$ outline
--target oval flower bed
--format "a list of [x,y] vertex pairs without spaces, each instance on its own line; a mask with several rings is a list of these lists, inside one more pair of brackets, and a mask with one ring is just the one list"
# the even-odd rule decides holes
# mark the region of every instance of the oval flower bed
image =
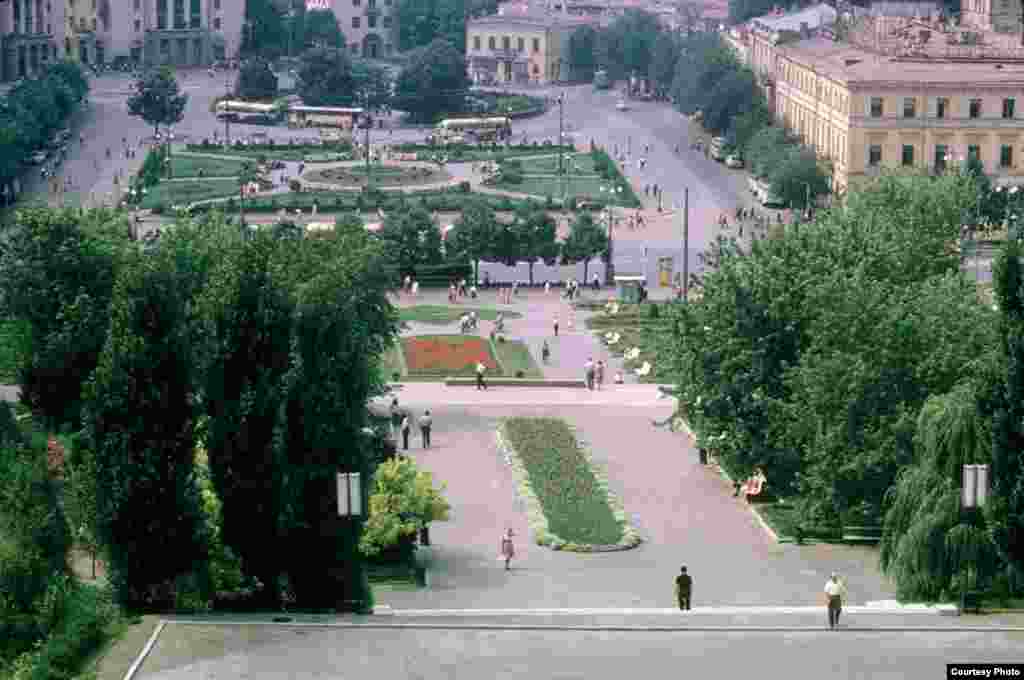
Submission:
[[486,339],[478,337],[459,335],[437,335],[403,338],[402,343],[407,369],[410,374],[421,375],[435,375],[443,377],[465,375],[474,375],[477,362],[482,362],[487,368],[488,374],[494,374],[499,367],[491,352],[490,345]]
[[539,545],[547,545],[553,549],[581,552],[606,552],[633,548],[643,542],[638,533],[628,524],[621,501],[608,490],[607,480],[593,462],[590,455],[577,439],[574,431],[564,420],[544,417],[515,417],[504,421],[497,431],[498,445],[519,477],[519,488],[528,505],[529,522]]

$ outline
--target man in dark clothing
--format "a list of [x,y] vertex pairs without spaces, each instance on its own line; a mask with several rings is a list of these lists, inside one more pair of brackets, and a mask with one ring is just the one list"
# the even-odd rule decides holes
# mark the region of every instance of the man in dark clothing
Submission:
[[423,448],[430,448],[431,438],[432,416],[431,418],[430,410],[426,410],[419,420],[419,424],[421,432]]
[[687,572],[687,568],[682,565],[680,575],[676,577],[676,592],[678,600],[679,608],[684,611],[690,610],[690,606],[692,589],[692,578]]

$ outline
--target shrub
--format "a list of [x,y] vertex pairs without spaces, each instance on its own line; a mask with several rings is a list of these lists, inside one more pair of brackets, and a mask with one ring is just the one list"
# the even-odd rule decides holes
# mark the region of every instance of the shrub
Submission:
[[506,168],[501,171],[501,178],[505,183],[512,184],[521,184],[523,180],[523,176],[522,173],[514,169]]
[[660,315],[659,305],[655,303],[650,303],[648,309],[648,315],[650,319],[658,319]]
[[431,473],[418,469],[414,461],[406,456],[385,461],[379,465],[374,475],[374,489],[369,499],[369,517],[365,524],[359,547],[360,551],[368,557],[376,557],[391,549],[399,549],[399,557],[405,558],[415,549],[414,540],[417,532],[433,521],[443,521],[449,518],[450,505],[442,495],[445,485],[435,489]]
[[470,181],[461,181],[458,186],[459,191],[462,193],[470,193],[471,189]]

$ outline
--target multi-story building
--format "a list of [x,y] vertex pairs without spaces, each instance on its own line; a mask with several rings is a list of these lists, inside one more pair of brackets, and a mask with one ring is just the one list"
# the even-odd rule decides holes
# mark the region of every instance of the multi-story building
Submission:
[[64,57],[63,33],[65,9],[64,0],[11,0],[0,3],[0,81],[32,76],[40,72],[46,65]]
[[352,56],[360,56],[373,59],[392,56],[396,51],[398,33],[397,14],[397,0],[307,0],[306,9],[329,9],[334,13]]
[[[823,25],[816,36],[805,20],[797,31],[764,20],[755,20],[729,37],[739,54],[761,78],[774,117],[833,164],[833,185],[840,189],[887,168],[905,167],[941,171],[952,161],[978,160],[997,184],[1024,184],[1024,50],[1011,45],[1009,35],[999,39],[974,30],[971,46],[964,46],[963,29],[952,29],[936,19],[867,16],[838,31]],[[845,33],[846,43],[835,39],[838,32]]]
[[571,34],[578,26],[590,23],[595,19],[568,15],[566,9],[557,14],[549,8],[520,5],[499,7],[499,14],[468,20],[467,25],[466,53],[470,77],[476,84],[505,83],[528,83],[541,84],[569,79],[568,45]]

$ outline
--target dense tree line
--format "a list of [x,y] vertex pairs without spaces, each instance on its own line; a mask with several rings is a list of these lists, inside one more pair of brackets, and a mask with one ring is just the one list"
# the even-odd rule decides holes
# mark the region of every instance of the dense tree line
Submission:
[[0,104],[0,188],[7,186],[23,172],[26,162],[33,153],[47,145],[59,129],[65,126],[72,115],[80,109],[88,94],[88,83],[81,69],[75,63],[61,62],[50,67],[41,78],[24,80],[9,91]]

